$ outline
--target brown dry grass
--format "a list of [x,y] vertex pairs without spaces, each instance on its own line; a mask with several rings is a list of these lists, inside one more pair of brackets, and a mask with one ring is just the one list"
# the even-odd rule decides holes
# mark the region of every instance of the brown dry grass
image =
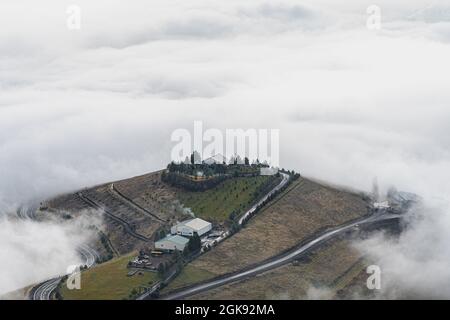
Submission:
[[115,187],[122,193],[131,199],[136,203],[163,219],[166,220],[172,219],[173,220],[180,219],[180,215],[173,206],[174,202],[178,200],[174,189],[161,181],[161,171],[151,173],[116,182],[115,183]]
[[231,284],[190,297],[190,299],[200,300],[211,299],[230,299],[234,300],[253,299],[327,299],[334,298],[337,291],[344,287],[356,277],[363,266],[363,264],[358,253],[350,247],[346,241],[338,240],[324,247],[319,248],[306,259],[301,260],[298,264],[290,264],[268,272],[253,278],[237,283]]
[[307,237],[312,235],[320,229],[339,225],[345,222],[359,217],[367,213],[367,203],[358,195],[324,186],[301,177],[291,189],[278,200],[254,217],[245,228],[209,252],[192,262],[193,266],[218,275],[238,270],[273,256],[294,246]]
[[[173,221],[181,219],[182,215],[172,204],[176,201],[175,194],[172,189],[160,181],[160,172],[151,173],[114,182],[115,186],[125,195],[143,207],[164,219],[170,219]],[[82,190],[81,191],[85,194],[107,208],[113,214],[120,217],[125,220],[134,227],[137,232],[148,237],[152,236],[156,230],[161,227],[161,223],[155,219],[149,217],[141,212],[131,209],[109,193],[110,183],[108,183]],[[113,246],[120,254],[124,254],[140,248],[144,246],[152,246],[152,243],[140,241],[132,237],[126,233],[121,225],[105,216],[103,220],[105,234],[110,240]],[[69,213],[75,217],[82,213],[92,209],[74,193],[69,193],[47,201],[47,205],[49,210],[46,214],[51,215],[63,212]],[[96,244],[90,244],[103,254],[102,245],[98,240]],[[168,222],[168,227],[172,222]]]

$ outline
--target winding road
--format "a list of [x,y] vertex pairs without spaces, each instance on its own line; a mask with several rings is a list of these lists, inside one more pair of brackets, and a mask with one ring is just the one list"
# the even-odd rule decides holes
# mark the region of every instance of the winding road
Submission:
[[35,218],[35,211],[37,210],[38,206],[35,204],[31,204],[29,205],[24,205],[19,207],[17,211],[17,215],[20,219],[25,220],[34,220]]
[[[121,218],[115,215],[91,198],[81,192],[77,192],[77,196],[88,205],[96,209],[102,210],[106,215],[124,227],[126,232],[135,238],[147,242],[152,240],[134,231],[130,224]],[[30,290],[30,300],[50,300],[52,294],[56,289],[61,280],[64,275],[63,275],[45,281]],[[76,248],[83,260],[82,264],[89,268],[93,266],[99,258],[98,253],[87,245],[81,245]],[[144,211],[145,214],[150,215],[160,221],[164,221],[163,220],[135,203],[122,194],[111,183],[110,191],[123,202],[130,206],[135,210],[140,211]],[[24,219],[34,219],[34,208],[21,208],[18,212],[18,216]]]
[[[239,224],[242,225],[247,217],[253,213],[257,208],[273,194],[278,191],[286,185],[289,181],[291,177],[287,174],[280,172],[282,178],[281,182],[268,193],[264,197],[258,201],[250,208],[244,213],[238,221]],[[150,299],[151,294],[155,291],[160,287],[161,283],[158,283],[149,290],[138,297],[137,300],[143,300]],[[230,231],[226,231],[228,232],[223,233],[219,238],[215,239],[216,245],[220,242],[225,240],[230,234]],[[204,252],[204,248],[202,248],[202,252]],[[110,187],[113,188],[113,186]]]
[[[61,280],[62,276],[52,278],[41,283],[32,288],[30,291],[29,299],[34,300],[50,300],[51,295],[58,285]],[[92,248],[87,245],[83,244],[77,247],[77,251],[83,262],[81,263],[89,268],[94,265],[99,257],[98,253]],[[24,206],[20,207],[17,213],[19,218],[25,220],[35,220],[35,212],[38,206],[34,205],[32,206]]]
[[[355,229],[363,225],[368,225],[384,221],[399,219],[402,215],[387,213],[383,211],[379,211],[370,216],[362,218],[323,232],[313,239],[305,243],[301,243],[297,247],[290,251],[267,260],[263,261],[259,264],[250,268],[216,278],[210,281],[191,286],[172,293],[161,298],[167,300],[174,300],[181,299],[231,283],[235,282],[263,273],[289,263],[310,251],[318,245],[347,232]],[[46,281],[33,288],[30,293],[30,299],[37,300],[49,300],[52,294],[57,287],[61,280],[62,276],[59,276]],[[115,221],[119,223],[134,237],[147,242],[149,239],[135,232],[127,222],[109,212],[100,205],[80,192],[79,191],[78,196],[91,206],[102,210]],[[272,195],[283,187],[289,182],[290,176],[281,172],[282,179],[279,184],[249,209],[245,212],[239,220],[239,224],[243,224],[246,219],[265,201]],[[84,262],[83,264],[91,267],[95,262],[98,256],[96,252],[86,245],[78,246],[78,251]],[[34,218],[32,213],[21,210],[20,215],[27,218]],[[149,298],[149,294],[146,293],[137,299],[141,300]],[[110,187],[112,192],[117,192],[112,184]],[[120,193],[116,194],[121,197]]]
[[[48,280],[36,286],[31,290],[30,295],[30,300],[50,300],[52,294],[57,287],[60,282],[63,276],[56,277]],[[86,245],[80,245],[77,249],[79,254],[83,259],[82,265],[89,268],[95,265],[97,258],[99,258],[98,253],[93,249]]]
[[379,212],[370,216],[329,230],[324,232],[309,242],[300,245],[292,251],[264,262],[252,268],[232,274],[217,278],[205,283],[203,283],[186,288],[163,297],[164,300],[175,300],[182,299],[186,297],[206,291],[234,282],[257,275],[286,264],[298,258],[309,251],[317,245],[325,242],[339,235],[363,225],[395,219],[399,219],[402,215]]

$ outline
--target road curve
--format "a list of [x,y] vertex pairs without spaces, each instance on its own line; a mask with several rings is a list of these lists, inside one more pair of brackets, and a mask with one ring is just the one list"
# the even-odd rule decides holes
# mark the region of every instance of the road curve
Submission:
[[[85,203],[94,208],[102,210],[109,217],[123,226],[126,232],[137,239],[147,242],[151,240],[151,239],[135,232],[128,222],[113,214],[96,202],[85,195],[81,192],[76,193]],[[29,298],[32,300],[50,300],[52,293],[55,291],[63,276],[59,276],[45,281],[32,288]],[[95,264],[99,257],[98,253],[87,245],[81,245],[76,248],[83,261],[82,265],[89,268]],[[18,216],[23,219],[34,219],[34,209],[23,207],[18,212]],[[115,189],[112,184],[112,189]]]
[[[52,294],[56,289],[61,280],[62,276],[56,277],[48,280],[36,286],[31,290],[29,298],[32,300],[50,300]],[[86,245],[80,245],[77,249],[79,254],[83,259],[82,265],[89,268],[95,265],[96,261],[99,256],[97,252],[93,249]]]
[[50,300],[50,297],[52,293],[57,287],[61,279],[62,278],[55,278],[48,280],[38,285],[37,287],[33,288],[32,293],[30,297],[31,300]]
[[194,286],[185,289],[163,297],[164,300],[175,300],[180,299],[234,282],[265,272],[291,262],[317,245],[364,224],[367,224],[394,219],[398,219],[402,216],[391,214],[383,213],[381,214],[375,214],[370,216],[347,224],[327,231],[310,241],[300,246],[296,249],[277,258],[261,264],[250,269],[232,274],[227,276]]
[[[238,221],[241,226],[245,219],[254,212],[257,208],[259,206],[277,191],[284,187],[288,182],[291,177],[287,174],[279,172],[282,177],[282,181],[261,199],[256,203],[252,207],[246,211]],[[157,283],[159,284],[154,285],[151,289],[138,297],[137,300],[144,300],[149,299],[150,295],[159,288],[161,283]],[[225,240],[230,234],[229,230],[220,237],[216,239],[216,246],[220,242]],[[204,252],[204,248],[202,248],[202,252]],[[110,187],[113,188],[113,186]]]
[[35,218],[35,213],[38,208],[39,207],[35,204],[29,204],[27,205],[23,205],[19,207],[17,211],[17,215],[20,219],[25,220],[34,220]]
[[[59,276],[45,281],[37,285],[31,289],[28,298],[32,300],[50,300],[51,295],[58,285],[61,280],[62,276]],[[89,268],[93,266],[99,258],[99,254],[92,248],[84,244],[82,244],[77,247],[77,251],[83,262],[82,265]],[[36,216],[35,213],[38,207],[37,205],[29,205],[25,206],[21,206],[17,212],[18,217],[23,220],[35,220]]]

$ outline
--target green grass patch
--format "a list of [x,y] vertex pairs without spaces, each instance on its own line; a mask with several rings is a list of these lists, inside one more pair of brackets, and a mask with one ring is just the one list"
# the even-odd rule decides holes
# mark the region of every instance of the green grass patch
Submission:
[[63,299],[74,300],[114,300],[129,299],[133,289],[138,290],[140,286],[150,286],[159,280],[158,274],[154,272],[142,271],[142,276],[137,273],[132,276],[127,276],[129,269],[127,269],[127,264],[137,253],[133,253],[125,256],[119,257],[104,263],[96,266],[81,273],[81,290],[69,290],[64,282],[60,290]]
[[186,265],[178,276],[165,287],[161,292],[163,294],[167,293],[176,289],[180,288],[212,278],[216,276],[215,274],[205,270],[195,267],[190,264]]
[[206,220],[220,223],[228,219],[232,211],[243,213],[255,200],[259,196],[263,196],[256,194],[262,187],[275,181],[277,179],[273,176],[257,176],[255,177],[241,177],[231,178],[208,190],[201,192],[188,191],[179,189],[177,195],[181,202],[187,207],[191,208],[195,215]]

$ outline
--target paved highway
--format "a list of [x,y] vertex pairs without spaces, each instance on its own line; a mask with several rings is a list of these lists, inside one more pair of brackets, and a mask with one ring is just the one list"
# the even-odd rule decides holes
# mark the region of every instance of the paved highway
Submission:
[[62,278],[54,278],[44,282],[33,288],[30,298],[32,300],[50,300],[51,293],[56,289],[61,279]]
[[[127,233],[136,238],[143,241],[150,241],[150,239],[134,231],[132,227],[124,220],[113,214],[96,202],[80,192],[76,194],[86,203],[92,207],[102,210],[107,215],[115,221],[122,225],[125,229]],[[52,294],[60,282],[63,275],[48,280],[36,286],[31,290],[30,299],[35,300],[50,300]],[[86,265],[88,268],[94,265],[99,257],[97,252],[88,246],[86,245],[80,245],[77,249],[78,252],[83,261],[82,265]],[[22,207],[18,212],[18,216],[23,219],[34,219],[34,214],[35,208],[29,207]],[[113,183],[111,186],[112,191],[117,193],[119,197],[124,197],[115,190]]]
[[18,208],[20,209],[17,210],[17,214],[20,219],[27,220],[31,220],[35,219],[35,211],[36,211],[38,207],[36,204],[31,204],[33,205],[24,205]]
[[[36,286],[31,290],[30,299],[33,300],[50,300],[52,294],[57,287],[61,280],[62,276],[50,279]],[[96,262],[97,258],[99,257],[97,252],[93,249],[86,245],[80,245],[77,249],[78,253],[83,259],[82,266],[86,265],[89,268],[93,266]]]
[[[243,225],[242,224],[245,218],[246,218],[255,211],[257,207],[270,197],[274,193],[279,190],[287,184],[290,178],[289,174],[280,173],[282,177],[282,181],[273,189],[261,199],[245,212],[239,220],[239,224]],[[148,299],[153,292],[159,289],[160,283],[159,283],[154,286],[147,292],[138,297],[137,300],[143,300]],[[229,236],[230,232],[228,231],[223,234],[219,238],[215,239],[216,245],[220,242],[224,240]],[[204,248],[202,248],[202,252],[204,252]]]
[[182,290],[161,298],[167,300],[173,300],[180,299],[218,287],[250,277],[254,276],[286,264],[296,259],[310,250],[315,246],[353,229],[357,228],[361,225],[370,224],[377,222],[400,218],[400,215],[384,213],[378,213],[359,220],[330,230],[323,233],[314,239],[300,246],[293,251],[280,256],[272,260],[263,262],[259,265],[247,270],[239,272],[217,279]]
[[[33,288],[30,292],[29,298],[32,300],[49,300],[53,291],[57,288],[58,285],[61,280],[62,276],[60,276],[45,281],[39,284]],[[99,257],[98,253],[92,248],[87,245],[82,244],[77,247],[77,251],[82,259],[82,266],[86,265],[88,268],[94,265]],[[25,220],[35,220],[35,212],[38,206],[34,205],[32,206],[24,206],[20,207],[17,213],[18,217]]]

